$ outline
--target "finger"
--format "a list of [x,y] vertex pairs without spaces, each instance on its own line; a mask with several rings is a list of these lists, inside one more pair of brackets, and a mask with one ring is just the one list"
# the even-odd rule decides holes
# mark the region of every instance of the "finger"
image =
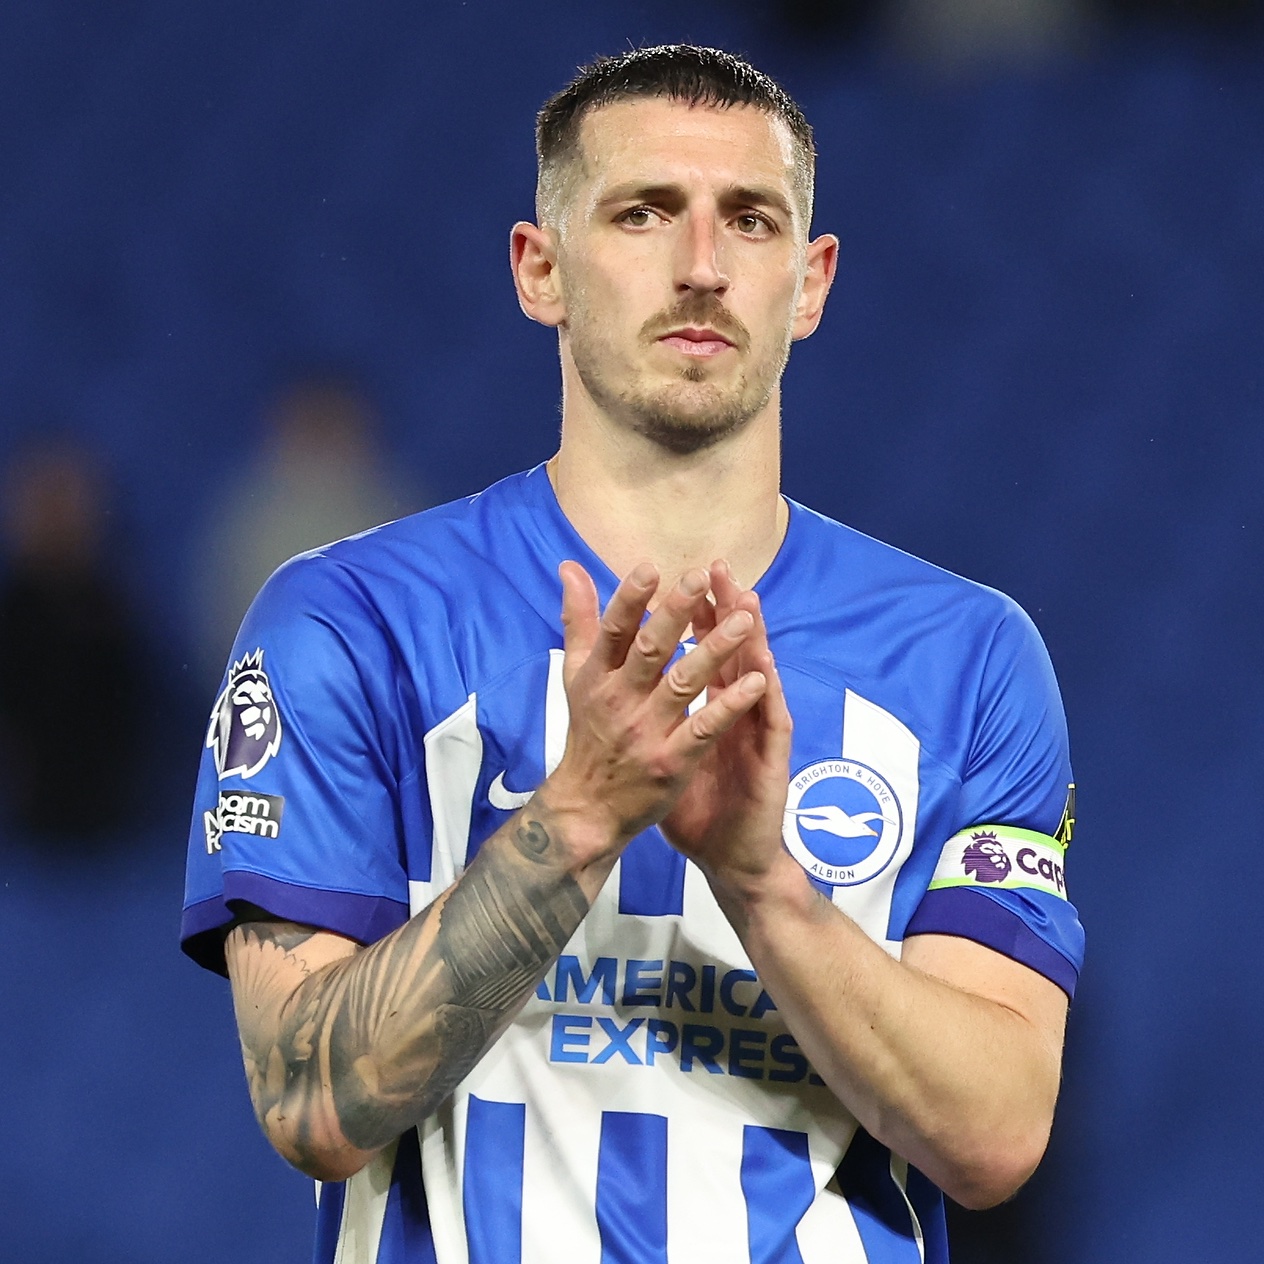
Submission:
[[751,651],[753,637],[763,629],[758,596],[752,591],[739,591],[733,604],[726,613],[717,608],[717,620],[721,627],[725,620],[734,613],[747,612],[752,618],[752,628],[743,638],[737,653],[723,656],[718,663],[713,683],[718,688],[726,687],[748,672],[762,668]]
[[587,571],[578,563],[570,560],[562,562],[558,570],[562,585],[562,619],[564,638],[564,681],[568,684],[580,667],[590,656],[599,634],[598,623],[599,602],[595,586]]
[[[752,671],[762,672],[768,679],[768,688],[758,707],[757,716],[761,732],[766,739],[784,744],[786,758],[789,753],[789,742],[793,729],[793,724],[781,679],[769,641],[767,625],[764,620],[759,595],[753,590],[746,590],[738,598],[738,608],[750,611],[754,620],[752,629],[728,669],[740,675]],[[779,749],[770,753],[778,754]]]
[[717,624],[717,613],[715,603],[708,598],[698,604],[690,629],[695,643],[701,643]]
[[623,664],[644,617],[648,605],[659,584],[659,574],[652,564],[643,561],[623,578],[599,620],[599,632],[593,651],[594,662],[603,670],[615,670]]
[[730,729],[757,704],[764,695],[767,687],[767,679],[761,672],[750,672],[708,700],[706,705],[687,717],[669,737],[669,747],[684,758],[694,757]]
[[[709,594],[707,599],[700,603],[688,633],[695,644],[686,647],[691,654],[714,630],[717,625],[717,615],[713,599]],[[716,676],[706,687],[714,686],[721,688],[729,682]]]
[[701,612],[709,585],[709,574],[699,567],[686,572],[663,596],[657,608],[636,632],[626,656],[623,669],[627,680],[635,689],[647,691],[656,686],[665,666],[675,653],[685,629]]
[[768,685],[759,705],[760,730],[765,744],[764,754],[768,757],[774,757],[780,760],[788,760],[793,732],[793,719],[785,696],[783,684],[773,656],[770,650],[766,649],[756,658],[757,668],[768,679]]
[[753,619],[752,631],[744,641],[737,663],[732,664],[733,678],[752,670],[762,670],[761,657],[770,651],[766,625],[763,618],[762,605],[758,594],[753,590],[743,590],[738,592],[734,602],[734,609],[748,611]]
[[[721,621],[735,609],[744,608],[755,611],[758,607],[742,600],[748,595],[735,580],[729,563],[724,559],[719,559],[711,565],[712,589],[717,609],[717,622]],[[725,667],[722,680],[725,685],[730,684],[746,671],[753,668],[745,652],[736,660],[730,660]]]
[[722,558],[712,563],[710,570],[711,583],[718,609],[722,612],[721,617],[736,605],[738,599],[744,591],[734,578],[728,562]]
[[[753,628],[754,619],[749,611],[734,611],[691,652],[676,659],[662,676],[650,698],[661,719],[669,720],[677,716],[706,688],[717,681],[720,672],[726,663],[736,655]],[[728,683],[720,681],[721,690]]]

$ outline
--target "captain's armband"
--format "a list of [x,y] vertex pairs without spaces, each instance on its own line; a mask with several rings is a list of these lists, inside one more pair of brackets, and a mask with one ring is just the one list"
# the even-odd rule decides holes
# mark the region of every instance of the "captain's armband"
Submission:
[[946,842],[928,889],[932,891],[955,887],[1038,890],[1062,899],[1067,899],[1064,861],[1066,846],[1052,836],[1007,825],[979,825],[960,832]]

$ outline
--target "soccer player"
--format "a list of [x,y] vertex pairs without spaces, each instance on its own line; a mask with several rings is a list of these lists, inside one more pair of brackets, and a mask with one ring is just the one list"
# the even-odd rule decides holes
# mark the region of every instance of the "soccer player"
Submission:
[[740,58],[673,45],[598,61],[544,107],[539,119],[538,223],[513,227],[510,258],[523,312],[558,331],[563,381],[562,440],[554,458],[479,494],[297,558],[273,575],[244,621],[208,731],[190,848],[183,942],[193,959],[230,975],[250,1091],[262,1129],[283,1156],[321,1181],[316,1260],[344,1264],[580,1262],[895,1264],[946,1260],[941,1192],[976,1208],[1007,1198],[1038,1164],[1054,1110],[1065,1016],[1083,946],[1062,870],[1071,817],[1065,723],[1048,659],[1031,623],[1010,600],[858,534],[779,494],[779,383],[791,343],[815,331],[835,271],[837,239],[810,235],[814,152],[809,124],[783,90]]

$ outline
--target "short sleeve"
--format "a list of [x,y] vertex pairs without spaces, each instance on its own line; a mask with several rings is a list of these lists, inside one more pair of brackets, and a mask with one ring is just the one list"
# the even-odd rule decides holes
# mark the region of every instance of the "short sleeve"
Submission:
[[223,973],[223,939],[234,918],[233,901],[247,901],[280,918],[321,927],[363,942],[373,942],[407,920],[408,884],[404,865],[406,814],[401,804],[402,785],[412,776],[408,743],[400,732],[399,686],[389,637],[355,577],[324,555],[313,553],[288,563],[268,581],[243,622],[205,733],[189,840],[181,944],[194,961]]
[[973,939],[1028,965],[1073,995],[1083,959],[1084,933],[1066,890],[1065,854],[1074,820],[1074,792],[1064,711],[1052,665],[1035,626],[1022,610],[1009,601],[987,649],[977,696],[970,744],[963,775],[955,831],[944,843],[930,884],[905,933],[941,933]]

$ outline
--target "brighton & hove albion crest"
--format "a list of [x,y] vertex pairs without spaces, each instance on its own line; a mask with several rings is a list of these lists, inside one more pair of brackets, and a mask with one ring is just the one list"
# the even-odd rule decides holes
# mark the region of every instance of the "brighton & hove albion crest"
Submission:
[[278,750],[282,734],[280,718],[268,677],[263,668],[263,651],[258,649],[230,667],[226,687],[214,704],[205,744],[212,751],[219,779],[237,775],[247,779],[254,776]]
[[817,762],[801,770],[790,782],[783,825],[783,838],[789,851],[811,876],[834,886],[852,886],[871,880],[889,866],[899,848],[903,825],[903,811],[889,783],[874,769],[857,761],[839,758]]

